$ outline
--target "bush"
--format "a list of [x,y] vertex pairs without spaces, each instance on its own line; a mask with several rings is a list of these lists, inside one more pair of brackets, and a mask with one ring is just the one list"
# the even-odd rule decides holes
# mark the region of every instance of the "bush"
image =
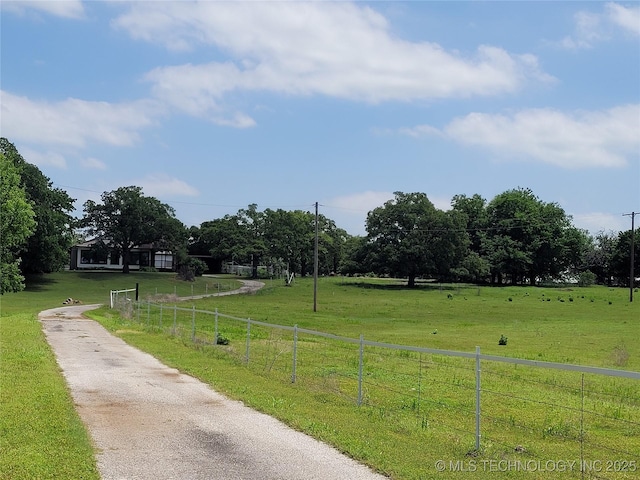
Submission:
[[201,260],[192,257],[188,257],[183,263],[179,265],[177,270],[178,274],[178,278],[182,280],[189,281],[194,281],[196,277],[201,276],[206,271],[207,267],[206,263]]
[[503,335],[501,335],[501,336],[498,343],[500,345],[507,345],[507,337]]
[[578,285],[582,287],[590,286],[591,285],[595,284],[596,280],[596,275],[587,269],[586,271],[580,273],[579,277],[578,278]]

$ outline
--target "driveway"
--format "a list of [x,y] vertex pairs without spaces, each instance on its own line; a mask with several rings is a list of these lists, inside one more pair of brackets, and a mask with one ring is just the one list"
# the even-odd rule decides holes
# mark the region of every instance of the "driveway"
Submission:
[[98,467],[103,479],[151,480],[172,479],[188,480],[211,479],[273,479],[283,480],[322,479],[380,479],[384,478],[328,446],[238,402],[227,399],[196,379],[164,365],[155,358],[132,347],[111,334],[98,323],[84,317],[83,312],[98,305],[76,305],[41,312],[39,316],[48,341],[52,347],[68,384],[77,409],[95,444]]

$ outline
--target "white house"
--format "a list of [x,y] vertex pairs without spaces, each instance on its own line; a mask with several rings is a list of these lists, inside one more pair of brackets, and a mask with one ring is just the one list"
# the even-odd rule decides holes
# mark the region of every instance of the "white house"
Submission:
[[[109,248],[109,241],[102,242],[100,238],[96,238],[73,246],[70,251],[70,270],[82,270],[111,269],[115,270],[123,268],[123,258],[121,254],[113,249]],[[131,248],[130,255],[130,261],[129,265],[131,270],[138,270],[144,267],[153,267],[159,270],[174,270],[174,256],[172,252],[156,249],[151,243]],[[106,244],[106,248],[102,245]]]

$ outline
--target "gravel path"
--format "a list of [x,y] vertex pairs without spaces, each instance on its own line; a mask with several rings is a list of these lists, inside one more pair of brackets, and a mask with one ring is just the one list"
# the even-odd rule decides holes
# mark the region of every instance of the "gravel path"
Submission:
[[385,479],[328,446],[288,427],[273,418],[250,409],[217,393],[205,384],[164,365],[155,358],[132,347],[111,334],[98,323],[84,317],[83,312],[98,305],[78,305],[43,311],[39,316],[46,336],[53,349],[70,389],[78,411],[96,445],[98,468],[104,480],[148,480],[250,479],[298,480],[307,479]]

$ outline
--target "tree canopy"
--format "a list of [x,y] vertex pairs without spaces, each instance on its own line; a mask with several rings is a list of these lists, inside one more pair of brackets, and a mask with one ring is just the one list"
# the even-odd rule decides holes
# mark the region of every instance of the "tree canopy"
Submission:
[[416,278],[420,276],[447,276],[450,270],[459,264],[468,246],[468,238],[464,229],[464,217],[455,211],[446,212],[436,209],[424,193],[409,193],[395,192],[395,198],[370,212],[367,217],[366,226],[371,247],[371,265],[374,272],[396,276],[408,277],[408,286],[414,286]]
[[0,141],[0,151],[15,167],[20,179],[20,184],[24,190],[26,198],[32,205],[36,226],[20,253],[21,260],[20,267],[23,273],[47,273],[59,270],[68,264],[68,251],[74,241],[72,212],[74,200],[63,190],[53,187],[48,177],[43,174],[38,167],[25,161],[14,145],[3,137]]
[[113,191],[103,193],[101,197],[102,204],[89,200],[84,203],[84,210],[85,214],[80,224],[86,228],[89,234],[101,237],[110,247],[118,249],[122,253],[123,259],[123,273],[129,273],[130,268],[130,251],[134,247],[152,243],[157,249],[177,250],[186,244],[187,232],[183,224],[175,218],[175,213],[173,208],[153,197],[144,196],[141,187],[129,186],[119,188]]
[[0,293],[21,291],[24,287],[24,277],[20,271],[20,251],[25,248],[29,237],[37,226],[34,219],[35,214],[24,190],[21,186],[19,172],[15,165],[0,151],[0,197]]

